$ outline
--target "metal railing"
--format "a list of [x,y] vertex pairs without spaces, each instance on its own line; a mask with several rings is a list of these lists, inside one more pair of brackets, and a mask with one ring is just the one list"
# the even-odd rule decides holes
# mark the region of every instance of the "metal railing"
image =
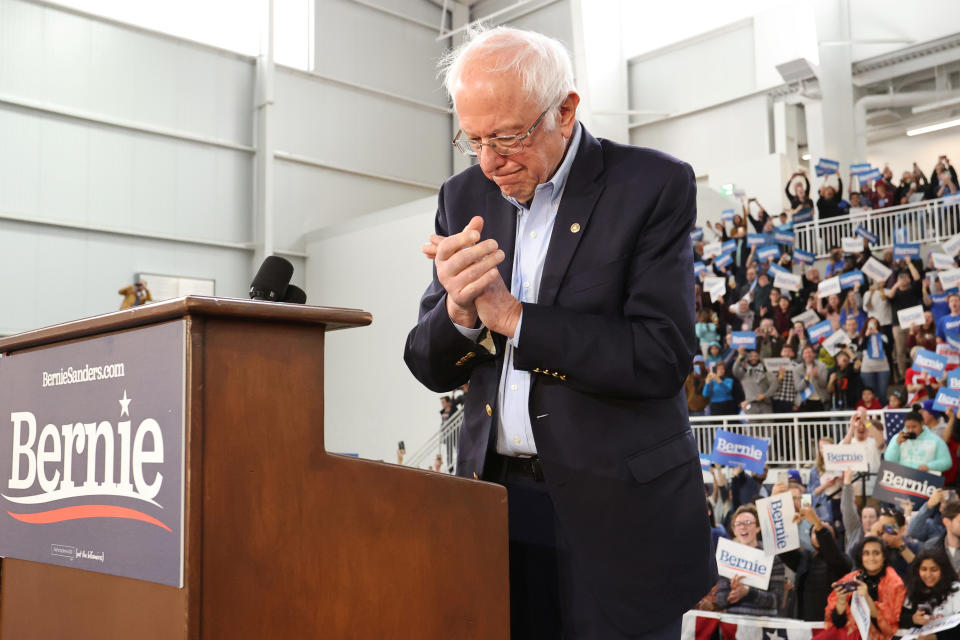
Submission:
[[464,407],[460,406],[449,418],[443,421],[437,432],[432,436],[408,458],[404,462],[405,466],[422,467],[429,462],[431,463],[438,452],[443,458],[443,469],[449,469],[451,473],[455,473],[457,450],[460,432],[464,417]]
[[896,230],[903,229],[909,243],[933,243],[940,242],[960,233],[960,196],[950,197],[868,211],[825,220],[817,220],[796,224],[794,228],[796,247],[814,253],[819,257],[826,257],[833,246],[841,246],[843,237],[855,237],[857,228],[861,225],[879,238],[878,243],[871,246],[872,250],[893,247]]
[[[768,439],[770,443],[767,460],[770,466],[795,468],[812,464],[816,461],[818,439],[828,436],[838,443],[846,436],[853,411],[830,411],[824,412],[714,416],[695,416],[690,418],[690,424],[697,441],[700,454],[710,454],[718,427],[741,435]],[[885,421],[888,412],[905,413],[908,409],[869,412],[868,419],[885,433],[886,426]]]
[[[826,412],[709,416],[695,416],[690,418],[690,424],[701,454],[710,454],[718,427],[736,434],[769,439],[768,464],[774,467],[786,467],[795,468],[813,464],[816,460],[818,440],[822,437],[832,437],[837,444],[846,436],[853,411],[830,411]],[[430,462],[438,452],[443,456],[445,470],[452,467],[455,474],[456,455],[460,432],[463,422],[463,406],[444,422],[436,433],[405,461],[407,466],[421,467]],[[886,415],[890,412],[905,413],[908,409],[869,412],[868,418],[884,432]]]

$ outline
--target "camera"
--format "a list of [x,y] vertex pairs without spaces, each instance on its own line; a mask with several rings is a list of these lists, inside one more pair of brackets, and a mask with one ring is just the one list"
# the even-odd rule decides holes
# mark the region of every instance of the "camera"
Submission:
[[895,535],[898,533],[898,529],[894,525],[888,524],[883,526],[882,533],[890,535]]

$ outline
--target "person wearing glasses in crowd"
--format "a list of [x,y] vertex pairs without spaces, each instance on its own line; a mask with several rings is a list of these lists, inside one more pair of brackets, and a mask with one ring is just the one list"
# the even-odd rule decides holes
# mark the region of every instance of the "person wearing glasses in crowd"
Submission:
[[124,296],[120,309],[125,309],[145,304],[153,301],[151,293],[147,287],[146,281],[139,279],[131,285],[119,290],[118,294]]
[[[739,575],[732,579],[720,577],[716,593],[716,606],[727,613],[760,616],[780,616],[785,604],[785,589],[786,581],[785,566],[779,555],[774,557],[768,589],[763,590],[744,584]],[[759,519],[756,509],[753,505],[742,505],[735,511],[731,520],[734,541],[750,547],[761,548]]]
[[853,594],[858,593],[863,597],[869,609],[870,619],[869,640],[890,640],[898,628],[901,611],[905,596],[905,587],[902,580],[888,563],[884,543],[877,537],[867,536],[859,546],[855,558],[856,569],[845,575],[832,585],[833,589],[828,598],[825,620],[826,629],[816,636],[819,640],[845,639],[854,640],[861,637],[850,604]]
[[[697,445],[689,425],[684,384],[697,349],[691,232],[696,218],[696,182],[691,166],[663,153],[597,139],[576,119],[579,101],[570,56],[560,42],[534,32],[500,27],[472,31],[441,67],[460,127],[452,144],[477,162],[444,182],[440,190],[434,231],[421,250],[434,264],[434,276],[421,299],[417,323],[407,336],[404,358],[413,375],[427,387],[440,393],[470,381],[456,467],[458,475],[502,483],[508,495],[511,635],[515,637],[677,638],[682,616],[717,581]],[[658,527],[650,527],[649,513],[657,513]],[[675,571],[677,557],[684,558],[684,571]]]
[[[901,629],[914,629],[922,627],[932,621],[960,613],[960,582],[954,569],[949,560],[939,549],[923,549],[917,556],[911,568],[907,584],[907,595],[902,609],[899,625]],[[934,640],[960,640],[960,626],[936,632]]]

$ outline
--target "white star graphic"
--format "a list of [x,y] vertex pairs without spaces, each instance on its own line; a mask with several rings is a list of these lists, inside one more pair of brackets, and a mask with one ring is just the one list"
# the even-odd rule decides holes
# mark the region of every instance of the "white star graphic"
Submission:
[[121,406],[121,416],[125,415],[129,416],[129,406],[131,399],[127,397],[127,393],[125,389],[123,398],[118,401]]

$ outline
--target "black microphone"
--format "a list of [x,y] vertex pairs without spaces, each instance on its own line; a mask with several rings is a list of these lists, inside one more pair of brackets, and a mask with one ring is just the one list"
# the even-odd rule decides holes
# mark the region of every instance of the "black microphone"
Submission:
[[306,292],[302,289],[295,285],[288,285],[282,302],[296,304],[305,304],[307,299]]
[[284,297],[294,270],[293,265],[287,260],[277,256],[268,256],[261,265],[250,286],[249,295],[253,300],[281,301]]

